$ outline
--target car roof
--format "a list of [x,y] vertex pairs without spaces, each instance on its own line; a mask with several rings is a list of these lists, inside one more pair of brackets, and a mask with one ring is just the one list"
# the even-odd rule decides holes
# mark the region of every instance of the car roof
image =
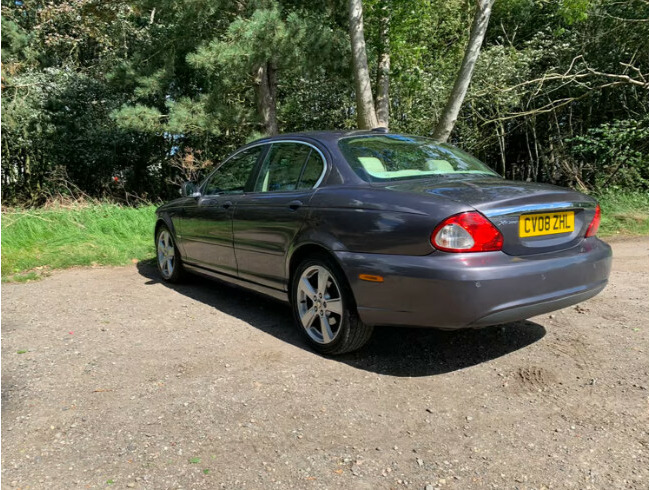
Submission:
[[389,132],[383,128],[378,128],[374,130],[344,130],[322,131],[311,131],[287,133],[280,134],[269,137],[265,137],[251,142],[256,144],[294,138],[305,138],[320,141],[334,142],[344,137],[357,136],[395,134]]

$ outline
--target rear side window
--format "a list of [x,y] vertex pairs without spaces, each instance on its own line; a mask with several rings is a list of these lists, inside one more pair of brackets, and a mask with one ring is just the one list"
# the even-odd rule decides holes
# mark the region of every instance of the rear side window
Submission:
[[313,150],[312,151],[306,163],[298,185],[298,189],[310,189],[315,186],[323,172],[324,166],[323,160],[317,151]]
[[[314,186],[319,177],[314,180],[310,175],[315,172],[314,167],[319,164],[318,175],[322,172],[323,164],[318,154],[309,146],[304,144],[288,142],[281,142],[273,144],[262,165],[254,188],[255,192],[275,192],[290,191],[298,189],[308,189]],[[309,175],[305,175],[306,164],[309,168]],[[316,156],[320,163],[313,159],[312,155]]]
[[263,150],[264,146],[257,146],[243,151],[235,155],[229,159],[214,172],[208,179],[203,190],[203,194],[207,195],[222,194],[236,194],[243,193],[253,170]]

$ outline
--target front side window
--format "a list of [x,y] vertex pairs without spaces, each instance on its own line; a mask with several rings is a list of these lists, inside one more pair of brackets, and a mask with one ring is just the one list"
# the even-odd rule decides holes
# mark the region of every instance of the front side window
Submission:
[[[288,142],[273,143],[273,144],[262,165],[254,189],[257,192],[273,192],[290,191],[298,189],[307,189],[313,187],[314,183],[306,187],[307,181],[303,184],[304,179],[301,179],[306,162],[308,164],[312,159],[311,155],[315,154],[320,159],[316,151],[309,146],[304,144]],[[321,159],[319,174],[322,169],[322,161]]]
[[265,146],[257,146],[243,151],[230,158],[209,177],[203,191],[204,195],[225,194],[239,194],[244,192],[246,185],[257,162]]
[[369,182],[386,182],[434,176],[470,175],[475,174],[493,176],[499,176],[484,164],[474,157],[450,145],[437,143],[426,138],[395,135],[374,135],[344,138],[339,141],[339,147],[350,166],[361,178]]

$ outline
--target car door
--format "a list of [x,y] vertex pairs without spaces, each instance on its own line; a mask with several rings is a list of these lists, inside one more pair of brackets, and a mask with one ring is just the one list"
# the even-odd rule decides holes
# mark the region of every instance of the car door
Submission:
[[204,181],[200,188],[200,195],[194,198],[194,204],[185,207],[182,219],[182,237],[181,241],[187,262],[219,272],[236,276],[237,266],[233,246],[232,220],[234,211],[238,202],[251,182],[253,171],[266,147],[261,145],[240,151],[228,159]]
[[315,188],[325,173],[326,165],[323,154],[315,147],[301,141],[273,142],[261,165],[252,192],[246,194],[238,201],[233,220],[235,251],[238,267],[238,273],[241,278],[278,289],[286,289],[285,265],[289,246],[304,223]]

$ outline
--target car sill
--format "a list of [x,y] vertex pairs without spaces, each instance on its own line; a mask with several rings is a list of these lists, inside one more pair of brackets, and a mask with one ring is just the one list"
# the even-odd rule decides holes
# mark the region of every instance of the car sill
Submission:
[[230,284],[254,291],[271,297],[282,302],[287,303],[289,302],[287,292],[268,287],[229,275],[216,272],[212,270],[196,265],[185,262],[183,264],[184,268],[191,272],[206,276]]

